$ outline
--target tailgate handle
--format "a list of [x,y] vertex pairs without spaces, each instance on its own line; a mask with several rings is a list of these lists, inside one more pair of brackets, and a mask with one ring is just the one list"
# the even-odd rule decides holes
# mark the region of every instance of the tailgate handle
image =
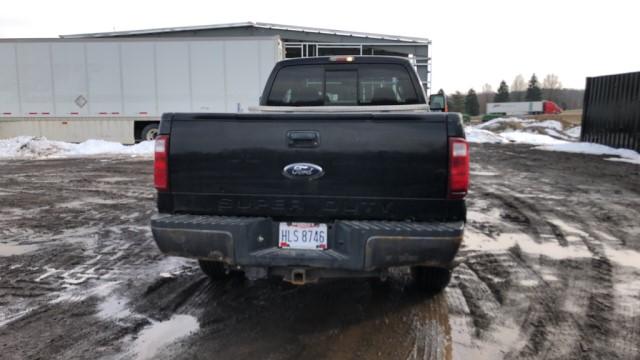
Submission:
[[287,139],[289,147],[311,148],[319,146],[320,135],[318,131],[287,131]]

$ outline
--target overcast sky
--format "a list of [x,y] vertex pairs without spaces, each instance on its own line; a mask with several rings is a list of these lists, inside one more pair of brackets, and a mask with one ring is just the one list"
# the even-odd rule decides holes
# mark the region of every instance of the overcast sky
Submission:
[[516,75],[521,74],[527,79],[535,72],[541,80],[548,73],[556,73],[566,88],[584,88],[585,77],[624,72],[640,71],[640,29],[639,24],[640,0],[583,1],[543,0],[536,1],[494,0],[475,1],[471,0],[369,1],[342,0],[252,1],[239,0],[211,1],[178,0],[174,1],[94,0],[2,0],[2,10],[0,14],[0,37],[55,37],[66,34],[252,21],[422,37],[432,39],[433,89],[444,88],[447,92],[466,91],[473,86],[477,91],[487,82],[495,89],[503,78],[510,85]]

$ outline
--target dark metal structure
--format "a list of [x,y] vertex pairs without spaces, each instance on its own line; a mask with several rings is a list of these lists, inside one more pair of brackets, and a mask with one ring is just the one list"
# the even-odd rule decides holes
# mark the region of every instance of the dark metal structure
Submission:
[[429,94],[431,81],[431,63],[430,50],[431,40],[424,38],[350,31],[268,23],[254,22],[237,23],[151,29],[82,34],[61,35],[60,38],[110,38],[153,37],[173,38],[194,37],[252,37],[279,36],[283,44],[283,53],[285,58],[342,55],[386,55],[407,57],[411,59],[418,73],[425,91]]
[[640,151],[640,72],[629,73],[587,78],[583,110],[581,141],[598,143],[618,148],[626,148]]

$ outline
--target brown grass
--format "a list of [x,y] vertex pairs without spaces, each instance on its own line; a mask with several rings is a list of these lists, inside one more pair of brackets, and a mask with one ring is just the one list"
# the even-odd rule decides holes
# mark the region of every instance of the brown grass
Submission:
[[535,115],[527,116],[529,118],[539,120],[557,120],[563,123],[564,128],[576,126],[581,124],[582,116],[582,112],[581,108],[576,110],[567,110],[559,114],[555,115],[551,114]]

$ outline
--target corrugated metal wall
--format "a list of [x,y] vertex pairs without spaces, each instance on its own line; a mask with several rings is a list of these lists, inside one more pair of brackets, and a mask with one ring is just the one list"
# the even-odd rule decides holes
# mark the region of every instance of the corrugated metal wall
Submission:
[[258,104],[262,89],[275,63],[282,58],[281,42],[277,37],[233,38],[200,38],[70,39],[0,39],[0,118],[56,116],[76,117],[85,116],[159,116],[164,112],[236,112]]
[[626,148],[640,151],[640,72],[630,73],[588,78],[587,79],[583,111],[581,141],[598,143],[618,148]]
[[[124,144],[135,144],[134,131],[135,120],[139,120],[139,118],[129,117],[115,117],[81,116],[73,118],[51,117],[24,117],[0,118],[0,139],[9,138],[20,136],[43,136],[50,140],[55,140],[71,142],[81,142],[91,139],[98,139],[110,141],[120,142]],[[160,120],[157,118],[149,117],[149,121]]]

